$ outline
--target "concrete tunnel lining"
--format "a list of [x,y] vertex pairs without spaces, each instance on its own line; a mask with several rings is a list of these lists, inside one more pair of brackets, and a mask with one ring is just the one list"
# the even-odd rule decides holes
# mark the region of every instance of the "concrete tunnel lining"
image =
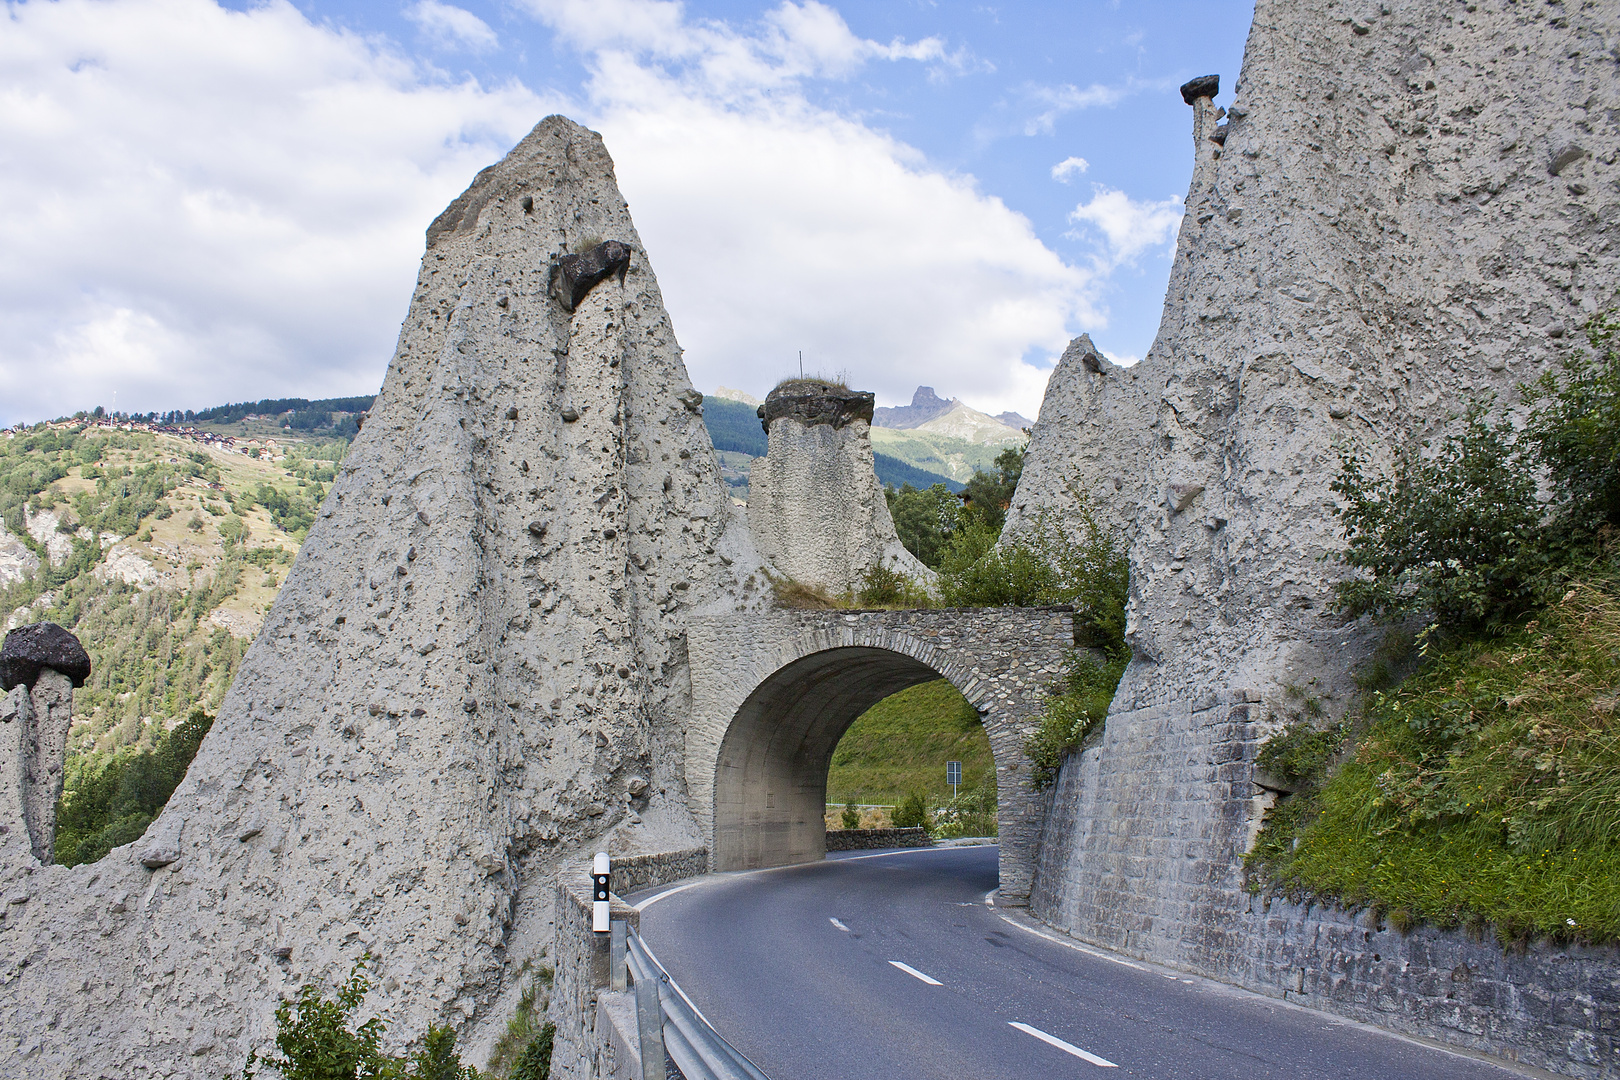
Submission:
[[824,820],[828,767],[839,740],[859,715],[892,693],[943,677],[936,669],[907,655],[880,648],[850,647],[818,652],[788,664],[759,685],[741,705],[722,742],[716,770],[714,860],[717,870],[742,870],[819,860],[825,854]]

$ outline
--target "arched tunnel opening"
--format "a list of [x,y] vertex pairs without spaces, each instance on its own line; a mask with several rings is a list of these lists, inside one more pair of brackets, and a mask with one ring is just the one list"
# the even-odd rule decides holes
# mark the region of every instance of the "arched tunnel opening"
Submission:
[[928,664],[901,653],[874,647],[843,647],[813,653],[783,667],[754,689],[738,710],[721,743],[716,770],[713,861],[716,870],[744,870],[814,861],[825,856],[828,771],[835,748],[855,720],[877,703],[907,688],[941,679],[943,675]]

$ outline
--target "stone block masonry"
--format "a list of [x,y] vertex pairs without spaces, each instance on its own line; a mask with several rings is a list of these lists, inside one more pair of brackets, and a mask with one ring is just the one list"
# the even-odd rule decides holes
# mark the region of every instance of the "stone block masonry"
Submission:
[[931,842],[925,830],[920,827],[903,828],[828,830],[826,834],[826,851],[865,850],[931,846]]
[[998,789],[1002,903],[1021,904],[1028,898],[1045,801],[1030,785],[1032,770],[1023,746],[1036,725],[1046,687],[1058,676],[1074,644],[1073,616],[1067,609],[1005,608],[890,611],[782,611],[744,617],[707,616],[688,623],[694,706],[686,740],[686,771],[691,807],[709,838],[714,869],[734,870],[815,860],[825,854],[826,771],[839,738],[861,712],[898,689],[946,677],[980,713],[995,758]]
[[1403,936],[1378,923],[1372,913],[1252,896],[1245,887],[1241,860],[1268,800],[1251,778],[1260,723],[1255,693],[1237,692],[1194,704],[1156,706],[1112,714],[1100,738],[1067,760],[1053,790],[1031,898],[1032,913],[1086,942],[1352,1018],[1573,1076],[1594,1078],[1620,1075],[1620,963],[1613,948],[1562,948],[1540,944],[1508,952],[1492,938],[1476,941],[1463,933],[1422,926]]

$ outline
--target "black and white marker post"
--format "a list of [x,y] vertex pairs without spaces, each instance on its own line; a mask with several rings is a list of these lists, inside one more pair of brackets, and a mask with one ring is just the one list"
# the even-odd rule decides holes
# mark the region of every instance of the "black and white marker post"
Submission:
[[608,853],[599,852],[595,855],[592,875],[593,881],[593,932],[606,933],[610,931],[610,889],[611,863]]

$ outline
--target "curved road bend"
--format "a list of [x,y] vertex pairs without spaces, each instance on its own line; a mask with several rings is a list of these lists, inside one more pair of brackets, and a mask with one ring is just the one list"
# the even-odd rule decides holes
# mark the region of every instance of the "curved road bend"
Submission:
[[1164,969],[1104,958],[1023,929],[983,902],[997,883],[996,848],[978,847],[835,856],[822,863],[741,874],[711,876],[675,890],[649,889],[626,899],[641,904],[643,938],[710,1021],[774,1080],[1024,1080],[1071,1077],[1170,1080],[1501,1080],[1518,1074],[1504,1066],[1458,1055],[1203,980],[1181,978]]

